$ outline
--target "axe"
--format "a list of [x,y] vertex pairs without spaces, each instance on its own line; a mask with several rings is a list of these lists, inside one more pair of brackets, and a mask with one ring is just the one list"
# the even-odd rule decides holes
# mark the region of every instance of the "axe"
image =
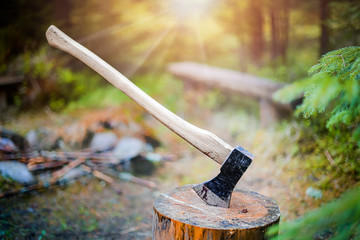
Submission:
[[211,180],[193,187],[196,193],[209,205],[228,208],[230,205],[231,195],[235,186],[253,160],[254,156],[240,146],[234,148],[212,133],[206,130],[197,127],[179,117],[167,109],[145,93],[123,75],[92,52],[80,44],[69,37],[55,26],[50,26],[46,32],[46,37],[50,45],[68,53],[77,58],[91,68],[124,93],[167,127],[202,152],[218,163],[222,164],[219,175]]

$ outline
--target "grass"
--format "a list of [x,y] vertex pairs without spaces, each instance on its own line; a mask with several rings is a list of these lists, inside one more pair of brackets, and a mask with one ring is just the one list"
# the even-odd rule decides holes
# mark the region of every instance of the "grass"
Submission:
[[[176,111],[180,106],[181,102],[178,100],[182,92],[182,83],[169,75],[162,75],[158,76],[151,74],[146,75],[135,76],[133,82],[142,90],[172,111]],[[132,101],[129,97],[113,86],[108,85],[100,87],[95,90],[88,93],[76,100],[71,102],[63,111],[67,113],[81,109],[93,109],[119,105]]]
[[[321,142],[311,137],[312,131],[311,126],[306,126],[293,119],[289,121],[283,121],[268,128],[260,128],[258,120],[258,105],[256,101],[246,100],[241,96],[226,94],[216,91],[201,93],[193,89],[194,95],[183,89],[182,82],[167,75],[143,75],[134,77],[134,83],[159,102],[174,112],[191,112],[190,121],[200,122],[199,126],[204,126],[232,143],[239,143],[254,153],[258,164],[253,172],[246,173],[250,177],[262,180],[260,189],[264,188],[269,179],[286,182],[287,190],[283,196],[274,191],[274,195],[283,212],[282,220],[295,218],[302,215],[306,209],[312,209],[337,196],[348,189],[351,184],[359,184],[359,180],[353,179],[349,180],[349,174],[337,174],[336,168],[331,167],[322,147],[332,143],[322,140],[327,136],[320,136]],[[143,196],[134,195],[132,188],[127,187],[127,191],[131,196],[130,200],[125,198],[120,199],[108,193],[107,189],[99,182],[95,182],[86,187],[75,185],[65,191],[50,192],[48,196],[42,194],[36,195],[31,195],[31,200],[21,197],[14,208],[12,201],[0,200],[0,206],[11,206],[12,210],[3,211],[0,220],[0,237],[8,237],[12,238],[19,232],[16,236],[45,238],[73,236],[77,233],[95,233],[99,231],[105,233],[118,224],[119,219],[129,226],[133,224],[148,218],[140,214],[143,209],[131,209],[135,201],[140,201]],[[189,151],[184,149],[192,149],[189,156],[176,162],[165,172],[160,172],[156,177],[161,184],[165,185],[164,189],[186,184],[201,182],[215,176],[218,170],[218,165],[214,164],[181,140],[168,130],[164,130],[161,124],[151,126],[167,147],[162,151],[175,152],[181,156]],[[58,123],[57,127],[61,127],[69,121],[62,120],[64,112],[67,118],[78,116],[77,111],[95,112],[93,116],[98,115],[96,109],[105,109],[116,105],[123,112],[130,112],[128,118],[138,122],[147,121],[143,114],[134,114],[135,103],[114,87],[107,85],[84,95],[78,100],[72,102],[62,113],[54,116]],[[323,198],[319,200],[312,199],[305,195],[305,189],[310,186],[320,188],[323,192]],[[41,216],[48,216],[43,219],[37,219],[35,213],[28,213],[26,202],[39,203]],[[27,121],[31,121],[30,116],[26,121],[14,120],[8,125],[11,130],[14,125],[17,130],[25,127]],[[21,218],[25,211],[29,215],[25,219]],[[197,99],[187,99],[188,93]],[[122,231],[124,226],[120,226],[115,230]]]

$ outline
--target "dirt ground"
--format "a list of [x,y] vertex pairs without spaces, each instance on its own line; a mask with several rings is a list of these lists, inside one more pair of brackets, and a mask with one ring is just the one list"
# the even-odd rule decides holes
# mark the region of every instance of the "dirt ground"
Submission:
[[[176,156],[174,161],[163,163],[151,176],[141,176],[145,179],[157,182],[157,187],[153,189],[140,185],[120,180],[116,181],[122,192],[119,196],[109,184],[94,178],[84,177],[64,186],[56,186],[46,189],[0,199],[0,239],[152,239],[152,207],[154,199],[162,193],[186,184],[199,183],[210,179],[218,173],[219,165],[189,145],[164,127],[153,118],[146,115],[144,119],[158,139],[162,142],[162,146],[158,151],[162,153],[170,153]],[[233,107],[221,107],[215,111],[194,111],[190,118],[183,116],[195,124],[213,132],[231,144],[238,144],[248,149],[256,156],[255,160],[236,187],[247,189],[271,197],[278,203],[283,219],[293,219],[301,215],[306,207],[304,192],[284,171],[288,156],[276,156],[276,150],[273,145],[276,140],[276,127],[260,128],[257,116],[253,114],[240,109],[234,111]],[[47,117],[39,117],[31,120],[31,127],[43,124],[55,124],[58,128],[64,124],[68,124],[69,116],[62,120],[61,116],[44,114]],[[21,129],[25,122],[29,122],[28,117],[23,117],[6,125],[10,128]],[[104,115],[103,113],[93,111],[91,116]]]

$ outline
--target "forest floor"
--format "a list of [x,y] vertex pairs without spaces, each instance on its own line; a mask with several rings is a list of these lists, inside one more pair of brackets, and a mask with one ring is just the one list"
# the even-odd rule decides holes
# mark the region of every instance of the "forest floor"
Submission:
[[[165,154],[172,154],[176,157],[173,161],[165,162],[151,175],[140,177],[156,182],[157,187],[153,189],[144,186],[118,180],[118,184],[122,190],[122,194],[118,195],[111,186],[95,178],[84,178],[64,186],[57,186],[42,190],[0,199],[0,238],[25,239],[151,239],[152,215],[152,207],[154,199],[163,193],[182,185],[202,182],[210,179],[219,173],[219,165],[192,147],[133,104],[103,109],[78,111],[63,115],[50,112],[25,113],[4,124],[6,128],[24,133],[29,130],[41,126],[56,129],[62,129],[75,123],[89,125],[102,120],[119,118],[119,114],[128,121],[135,120],[141,127],[140,131],[149,132],[161,142],[162,146],[155,151]],[[317,200],[311,199],[305,194],[306,187],[296,181],[301,173],[291,172],[287,166],[291,161],[291,156],[278,153],[279,148],[291,148],[292,140],[297,134],[277,124],[268,128],[262,128],[256,115],[256,109],[251,111],[238,108],[235,103],[218,107],[214,110],[204,110],[196,106],[189,108],[186,114],[177,113],[196,125],[211,131],[231,144],[238,144],[249,150],[256,156],[255,160],[236,187],[247,189],[271,197],[276,201],[280,208],[283,220],[294,219],[302,215],[306,209],[311,208],[317,205]],[[279,146],[278,139],[288,138],[286,146]]]

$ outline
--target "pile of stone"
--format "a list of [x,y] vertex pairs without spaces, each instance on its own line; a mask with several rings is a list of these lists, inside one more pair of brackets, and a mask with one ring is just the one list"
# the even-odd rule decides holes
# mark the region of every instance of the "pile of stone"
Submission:
[[[118,180],[131,181],[152,188],[156,187],[156,183],[137,176],[151,175],[163,161],[173,160],[173,157],[159,154],[155,152],[155,149],[160,146],[160,142],[152,137],[139,134],[139,130],[134,134],[122,134],[119,138],[119,131],[109,126],[97,132],[87,128],[84,135],[79,138],[77,142],[69,141],[69,137],[60,136],[55,132],[48,129],[42,128],[31,130],[24,136],[4,128],[0,127],[0,174],[3,179],[24,185],[21,189],[15,189],[11,191],[2,191],[0,186],[0,197],[2,197],[26,191],[74,181],[84,176],[93,176],[113,186],[118,193],[122,192],[116,187]],[[74,149],[74,146],[81,146],[81,149]],[[101,123],[102,127],[108,125]]]

